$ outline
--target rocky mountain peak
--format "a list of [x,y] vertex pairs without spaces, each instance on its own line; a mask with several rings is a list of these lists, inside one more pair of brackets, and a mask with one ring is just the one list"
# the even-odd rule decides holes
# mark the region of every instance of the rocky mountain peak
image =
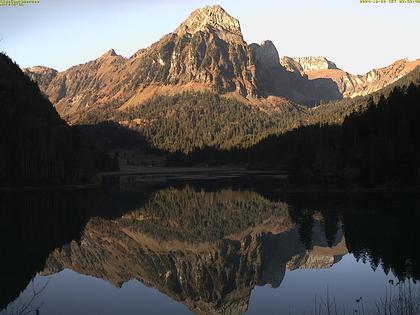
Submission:
[[100,57],[102,58],[115,57],[119,56],[115,51],[114,49],[111,49],[109,50],[104,54]]
[[272,41],[267,40],[260,44],[251,44],[250,47],[253,53],[256,62],[266,68],[274,67],[279,66],[279,55],[277,50],[275,46]]
[[189,18],[181,24],[175,32],[180,35],[187,33],[192,34],[199,32],[205,32],[209,30],[215,31],[219,33],[225,33],[229,34],[234,37],[240,37],[242,40],[242,34],[239,21],[235,18],[228,14],[222,7],[217,5],[213,6],[207,6],[193,11]]

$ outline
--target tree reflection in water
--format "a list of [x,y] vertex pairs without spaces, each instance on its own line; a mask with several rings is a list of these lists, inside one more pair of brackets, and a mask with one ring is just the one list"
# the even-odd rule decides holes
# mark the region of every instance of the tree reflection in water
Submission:
[[118,287],[133,278],[159,290],[197,313],[242,313],[247,309],[251,292],[254,287],[269,284],[274,287],[280,286],[286,271],[301,268],[329,268],[349,252],[362,261],[369,262],[374,269],[382,265],[387,272],[391,271],[400,279],[419,280],[419,253],[415,243],[418,238],[416,226],[419,218],[417,196],[383,196],[297,195],[284,195],[275,192],[274,187],[241,181],[172,181],[166,180],[127,186],[122,184],[117,188],[89,191],[34,193],[15,193],[0,196],[1,214],[1,249],[7,259],[0,261],[2,273],[0,308],[4,308],[18,296],[36,274],[51,275],[68,268],[80,273],[104,279]]

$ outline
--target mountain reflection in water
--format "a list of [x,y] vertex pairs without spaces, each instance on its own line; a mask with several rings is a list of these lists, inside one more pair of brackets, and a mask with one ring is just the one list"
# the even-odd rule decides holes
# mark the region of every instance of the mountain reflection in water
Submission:
[[[242,180],[166,180],[147,182],[133,178],[121,178],[121,182],[97,191],[86,191],[9,193],[0,195],[1,218],[0,225],[0,244],[4,259],[1,260],[0,309],[7,314],[19,301],[18,297],[35,275],[52,276],[66,269],[105,280],[118,288],[134,279],[165,294],[174,300],[182,303],[193,312],[203,314],[241,314],[247,310],[252,290],[257,286],[269,285],[275,288],[280,286],[288,270],[330,268],[350,252],[360,261],[368,262],[375,270],[378,266],[400,278],[418,280],[420,275],[417,224],[419,217],[417,195],[396,196],[360,195],[356,196],[300,194],[286,195],[275,192],[275,182],[271,185],[266,181]],[[44,302],[48,305],[48,296],[44,296]]]

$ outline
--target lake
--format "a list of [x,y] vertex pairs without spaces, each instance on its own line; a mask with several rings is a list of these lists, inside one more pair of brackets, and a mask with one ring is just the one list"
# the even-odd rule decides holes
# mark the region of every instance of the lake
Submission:
[[108,177],[101,188],[81,190],[16,192],[0,193],[0,247],[1,253],[0,314],[301,314],[379,314],[377,307],[397,307],[396,295],[409,296],[414,315],[419,310],[416,280],[420,279],[420,249],[418,245],[420,210],[420,196],[414,193],[286,193],[278,190],[279,185],[275,176],[241,175],[212,177],[195,175],[171,177],[155,175]]

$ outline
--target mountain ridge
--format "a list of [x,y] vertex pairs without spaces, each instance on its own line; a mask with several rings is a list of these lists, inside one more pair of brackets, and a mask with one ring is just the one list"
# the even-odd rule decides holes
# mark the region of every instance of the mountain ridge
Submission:
[[[139,133],[159,149],[188,152],[208,146],[227,149],[233,145],[245,146],[253,144],[271,133],[280,133],[313,122],[309,109],[322,103],[341,99],[347,96],[354,97],[372,93],[379,90],[412,71],[419,61],[395,63],[387,68],[373,70],[364,76],[354,76],[340,69],[331,61],[323,57],[314,57],[295,59],[289,58],[286,67],[273,42],[268,40],[260,44],[248,44],[243,37],[239,21],[230,15],[219,6],[211,6],[196,10],[177,28],[147,48],[139,50],[129,58],[121,56],[111,49],[95,60],[59,72],[46,68],[29,68],[24,71],[38,83],[44,94],[48,96],[61,116],[72,124],[94,124],[109,120],[116,122]],[[336,117],[339,121],[345,117]]]
[[364,74],[352,74],[339,68],[332,62],[324,57],[301,57],[297,58],[282,56],[279,62],[290,72],[297,73],[311,80],[315,80],[320,78],[333,80],[336,84],[343,97],[348,97],[353,98],[359,96],[363,96],[371,94],[391,84],[402,77],[413,71],[416,67],[420,65],[420,59],[410,61],[408,58],[396,60],[390,65],[379,68],[372,69]]
[[41,89],[53,102],[61,116],[73,123],[77,123],[79,113],[98,107],[111,104],[117,109],[125,109],[139,104],[149,99],[154,95],[172,95],[184,91],[205,90],[224,95],[230,95],[251,104],[264,103],[268,97],[277,97],[279,107],[284,103],[283,97],[300,104],[315,104],[321,101],[326,101],[369,94],[391,83],[414,68],[410,66],[404,69],[390,71],[378,69],[373,70],[364,76],[354,76],[340,69],[331,61],[323,57],[304,57],[298,58],[280,57],[274,44],[268,40],[260,44],[249,44],[245,42],[239,21],[228,13],[221,7],[216,5],[197,9],[171,33],[167,34],[149,47],[138,51],[129,58],[122,57],[111,49],[95,60],[75,66],[61,72],[45,67],[35,67],[23,69],[27,74],[38,83]]

